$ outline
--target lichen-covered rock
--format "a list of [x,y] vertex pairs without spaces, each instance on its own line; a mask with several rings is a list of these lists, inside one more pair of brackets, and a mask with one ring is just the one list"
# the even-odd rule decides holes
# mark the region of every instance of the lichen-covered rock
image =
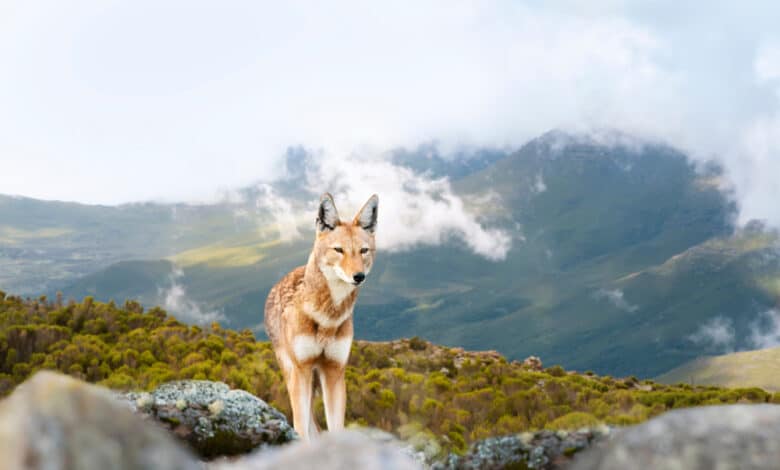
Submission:
[[484,439],[473,444],[464,456],[451,455],[447,462],[433,464],[432,468],[438,470],[464,470],[489,469],[493,470],[526,468],[533,469],[557,469],[568,463],[573,455],[589,447],[593,442],[609,435],[610,429],[605,427],[594,429],[584,429],[572,432],[562,431],[544,431]]
[[135,410],[157,421],[191,446],[201,457],[210,458],[217,456],[245,454],[260,446],[284,444],[298,438],[283,414],[257,397],[242,390],[231,390],[225,383],[196,380],[186,380],[166,383],[149,393],[128,393],[121,395]]
[[543,370],[542,362],[540,358],[536,356],[528,356],[522,363],[522,365],[530,370],[539,371]]
[[23,469],[28,470],[109,469],[132,470],[136,469],[191,470],[203,468],[202,464],[177,442],[162,430],[145,422],[116,400],[108,390],[51,372],[39,372],[16,389],[11,396],[0,402],[0,467],[9,470]]
[[626,429],[618,433],[604,446],[582,454],[574,461],[573,470],[613,470],[630,468],[645,469],[679,469],[694,470],[717,469],[721,470],[734,469],[766,470],[780,468],[780,405],[761,404],[757,405],[734,405],[693,408],[670,411],[643,424]]
[[360,469],[395,470],[417,470],[423,468],[394,443],[380,440],[364,432],[348,430],[334,433],[324,433],[310,443],[300,442],[276,449],[266,449],[236,460],[226,462],[220,461],[209,464],[209,470],[307,470],[311,469],[324,470],[356,470]]

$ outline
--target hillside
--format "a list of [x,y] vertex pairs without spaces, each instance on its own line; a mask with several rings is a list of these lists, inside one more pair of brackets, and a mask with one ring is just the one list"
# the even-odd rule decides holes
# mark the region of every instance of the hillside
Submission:
[[[617,375],[655,376],[702,355],[724,352],[709,344],[692,342],[690,337],[712,318],[725,318],[735,326],[735,349],[752,348],[749,331],[762,313],[777,303],[780,262],[777,234],[758,225],[736,231],[732,226],[734,206],[718,188],[719,169],[694,166],[685,155],[669,147],[616,134],[605,141],[551,131],[510,154],[487,150],[477,153],[473,165],[462,159],[449,164],[434,152],[419,161],[426,149],[396,154],[397,163],[419,171],[452,177],[454,189],[483,222],[512,234],[512,247],[505,260],[491,261],[472,253],[463,242],[451,239],[437,246],[420,245],[404,252],[382,252],[357,304],[356,329],[359,338],[380,341],[416,335],[436,343],[473,349],[494,349],[514,360],[536,354],[568,368]],[[284,241],[261,202],[269,195],[255,187],[239,191],[243,196],[212,205],[133,205],[108,208],[0,198],[0,288],[31,295],[63,293],[66,298],[137,299],[145,306],[164,305],[190,324],[217,318],[232,328],[251,328],[262,338],[262,306],[269,288],[289,270],[305,262],[313,235],[299,187],[310,157],[301,148],[287,157],[292,177],[275,185],[273,191],[300,209],[302,239]]]
[[660,376],[655,379],[662,383],[685,383],[705,386],[738,387],[756,387],[775,392],[780,391],[780,348],[770,348],[761,350],[737,352],[718,356],[697,358]]
[[[639,422],[672,408],[719,403],[780,401],[780,394],[772,395],[756,388],[727,390],[711,387],[669,386],[630,377],[622,379],[567,372],[558,365],[544,369],[511,361],[495,352],[467,352],[462,349],[437,346],[417,338],[379,343],[360,341],[354,344],[347,371],[348,397],[347,421],[383,428],[407,439],[428,440],[444,449],[464,451],[469,443],[485,437],[536,429],[567,429],[602,423],[623,425]],[[290,415],[285,389],[269,343],[256,342],[251,332],[223,329],[217,323],[205,328],[184,325],[158,308],[145,313],[138,303],[128,302],[123,307],[92,301],[62,305],[41,300],[26,301],[0,293],[0,395],[5,395],[38,369],[58,370],[81,379],[119,389],[150,389],[166,381],[186,378],[216,380],[249,391]],[[316,408],[322,422],[322,402],[318,398]]]

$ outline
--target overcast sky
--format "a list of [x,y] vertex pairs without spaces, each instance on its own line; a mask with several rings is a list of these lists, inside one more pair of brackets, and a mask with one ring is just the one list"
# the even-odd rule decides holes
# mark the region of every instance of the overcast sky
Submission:
[[301,144],[338,157],[437,140],[445,150],[464,145],[516,146],[549,129],[617,128],[641,136],[664,139],[699,158],[716,158],[724,163],[746,218],[759,217],[780,224],[778,175],[780,171],[780,31],[778,2],[726,2],[547,1],[227,2],[166,1],[0,1],[0,193],[87,202],[114,203],[138,200],[205,200],[221,190],[272,177],[280,171],[279,158],[287,146]]

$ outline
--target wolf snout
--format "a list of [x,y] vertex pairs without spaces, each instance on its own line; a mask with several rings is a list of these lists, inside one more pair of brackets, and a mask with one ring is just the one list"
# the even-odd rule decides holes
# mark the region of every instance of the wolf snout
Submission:
[[354,274],[353,279],[356,285],[359,284],[360,284],[364,281],[366,277],[365,273],[361,272],[357,272],[359,273]]

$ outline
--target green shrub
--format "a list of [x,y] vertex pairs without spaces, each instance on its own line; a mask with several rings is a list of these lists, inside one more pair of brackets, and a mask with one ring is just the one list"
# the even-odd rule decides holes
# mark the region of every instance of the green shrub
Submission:
[[[433,345],[420,338],[390,343],[355,342],[345,374],[348,393],[346,422],[374,426],[397,434],[411,433],[410,439],[427,455],[443,455],[449,451],[462,452],[476,439],[537,429],[572,429],[604,422],[619,425],[634,424],[673,408],[719,403],[768,402],[780,403],[780,392],[773,395],[756,388],[728,390],[715,387],[669,386],[642,380],[651,390],[639,390],[637,378],[620,379],[568,373],[559,365],[534,372],[501,357]],[[52,303],[45,299],[28,300],[0,294],[0,396],[5,395],[37,369],[52,369],[120,390],[148,390],[164,382],[179,379],[217,380],[253,393],[290,417],[291,411],[284,381],[269,342],[256,342],[250,330],[232,331],[215,324],[205,327],[184,325],[157,307],[145,312],[139,303],[127,300],[121,307],[89,298],[63,306],[61,298]],[[315,398],[315,412],[322,419],[323,407],[320,395]]]
[[545,425],[545,429],[560,430],[574,430],[586,427],[593,427],[600,424],[600,420],[590,413],[575,411],[559,417],[551,421]]

